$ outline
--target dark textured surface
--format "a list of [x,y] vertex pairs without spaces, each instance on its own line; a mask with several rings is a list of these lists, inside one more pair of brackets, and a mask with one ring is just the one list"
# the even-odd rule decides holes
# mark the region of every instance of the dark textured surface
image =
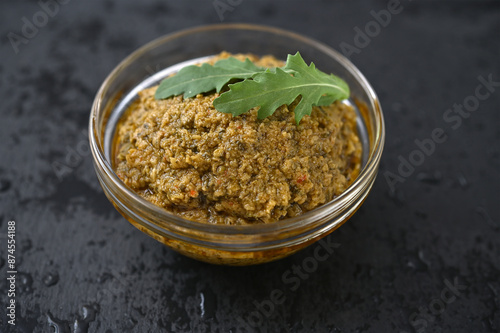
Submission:
[[[363,207],[348,223],[328,237],[340,247],[313,272],[291,282],[283,278],[293,276],[292,270],[313,254],[315,245],[289,258],[261,266],[238,268],[211,266],[181,256],[136,230],[116,212],[103,194],[95,176],[87,143],[86,128],[92,100],[103,79],[121,59],[138,47],[158,36],[184,28],[221,21],[211,0],[185,1],[68,1],[16,54],[7,36],[10,31],[20,35],[24,17],[30,20],[41,8],[36,1],[0,1],[0,144],[0,332],[121,332],[500,332],[500,214],[499,205],[500,133],[499,128],[500,86],[459,124],[442,119],[447,109],[474,94],[481,75],[500,82],[500,6],[498,1],[402,1],[403,10],[364,47],[350,57],[377,90],[386,116],[387,140],[378,180]],[[248,22],[279,26],[318,39],[339,50],[341,42],[354,44],[356,26],[362,29],[373,19],[369,11],[387,8],[387,1],[232,1],[234,9],[223,14],[224,22]],[[413,140],[429,138],[435,128],[444,128],[447,138],[413,173],[391,190],[383,174],[398,172],[399,156],[407,159],[417,147]],[[9,326],[5,315],[7,296],[7,223],[16,220],[17,251],[17,326]],[[251,328],[260,304],[266,304],[275,288],[283,291],[286,299],[272,310],[263,309],[261,329]],[[455,294],[448,291],[445,280],[464,285]],[[435,307],[427,314],[417,314],[418,308]]]

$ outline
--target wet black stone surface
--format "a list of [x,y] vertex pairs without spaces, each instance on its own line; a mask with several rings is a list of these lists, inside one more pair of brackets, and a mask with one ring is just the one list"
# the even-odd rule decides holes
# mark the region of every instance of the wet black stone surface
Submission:
[[[468,108],[475,111],[447,120],[443,118],[454,104],[471,103],[482,78],[500,81],[500,5],[498,1],[401,1],[401,12],[391,15],[391,21],[377,31],[373,13],[387,8],[387,1],[252,1],[248,0],[146,1],[60,1],[56,8],[49,0],[52,16],[42,16],[39,1],[1,0],[0,5],[0,319],[0,332],[403,332],[500,332],[500,212],[499,208],[500,162],[500,84],[490,86],[489,96]],[[182,257],[138,231],[121,217],[104,196],[93,171],[86,131],[91,102],[102,81],[116,64],[136,48],[161,35],[192,26],[222,22],[245,22],[266,24],[293,30],[340,49],[343,42],[359,48],[350,58],[368,78],[380,97],[387,125],[387,140],[378,179],[366,203],[348,223],[329,236],[329,241],[339,244],[334,254],[308,274],[293,272],[313,255],[315,245],[285,260],[254,267],[238,268],[213,266]],[[9,220],[16,220],[16,327],[7,324],[7,229]],[[400,159],[418,158],[416,140],[430,139],[435,128],[442,128],[447,138],[406,177],[391,187],[385,176],[398,173]],[[26,39],[16,39],[17,54],[9,38],[10,31],[21,37],[26,20],[40,24],[38,31],[25,29]],[[361,45],[355,27],[374,35]],[[269,305],[277,290],[282,291],[281,304]],[[214,6],[225,5],[228,10],[219,16]]]

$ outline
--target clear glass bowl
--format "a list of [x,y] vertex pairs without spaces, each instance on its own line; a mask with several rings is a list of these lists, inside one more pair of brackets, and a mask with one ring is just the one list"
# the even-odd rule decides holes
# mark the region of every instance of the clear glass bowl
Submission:
[[[326,45],[295,33],[271,27],[245,24],[219,24],[188,29],[159,38],[138,49],[121,62],[104,81],[95,98],[91,112],[89,128],[89,138],[97,176],[106,195],[120,213],[131,223],[139,229],[162,243],[187,256],[211,263],[233,265],[247,265],[267,262],[288,256],[329,234],[349,219],[360,206],[368,194],[376,177],[384,143],[385,134],[382,110],[375,92],[359,70],[347,59]],[[314,62],[322,71],[340,76],[350,85],[351,98],[345,102],[354,105],[359,116],[358,129],[363,145],[363,164],[360,174],[343,194],[331,201],[300,216],[268,224],[236,226],[232,225],[215,225],[190,221],[177,216],[145,200],[124,184],[117,176],[112,168],[111,145],[117,121],[128,104],[135,97],[138,90],[158,83],[167,73],[177,69],[187,61],[217,54],[222,51],[263,55],[271,54],[280,59],[286,59],[287,54],[299,51],[306,62]]]

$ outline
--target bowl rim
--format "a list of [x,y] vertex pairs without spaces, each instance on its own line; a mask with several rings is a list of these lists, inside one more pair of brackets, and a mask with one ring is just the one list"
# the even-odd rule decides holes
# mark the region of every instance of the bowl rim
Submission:
[[[385,138],[385,127],[382,110],[377,96],[373,88],[361,72],[344,56],[324,43],[297,33],[272,26],[243,23],[221,23],[193,27],[184,29],[161,36],[145,44],[134,51],[121,61],[106,78],[101,85],[94,99],[91,110],[89,125],[89,141],[95,164],[99,163],[105,173],[128,199],[132,200],[143,208],[155,215],[164,217],[165,223],[175,223],[175,229],[194,230],[208,234],[223,235],[261,235],[288,232],[300,229],[311,222],[310,218],[314,216],[325,217],[334,210],[341,210],[345,205],[340,205],[344,198],[355,195],[356,189],[368,180],[377,170],[383,149]],[[146,200],[129,188],[119,179],[98,143],[102,140],[96,129],[96,122],[98,118],[98,111],[102,109],[101,105],[102,99],[110,84],[122,69],[145,53],[158,46],[186,35],[215,30],[250,30],[273,33],[295,39],[310,45],[321,51],[337,61],[348,70],[353,77],[364,87],[375,111],[374,119],[376,131],[372,148],[369,153],[366,164],[355,179],[342,194],[330,201],[316,208],[301,215],[265,224],[234,225],[218,224],[212,224],[188,220],[174,214]],[[166,230],[165,225],[159,225],[148,220],[151,227]]]

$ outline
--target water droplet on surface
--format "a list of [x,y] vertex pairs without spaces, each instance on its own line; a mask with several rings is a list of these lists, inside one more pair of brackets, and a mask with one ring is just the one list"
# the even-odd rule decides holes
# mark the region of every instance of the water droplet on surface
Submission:
[[70,333],[69,323],[65,321],[59,320],[53,317],[51,313],[49,311],[47,314],[47,321],[49,325],[50,328],[52,328],[54,333]]
[[201,317],[205,319],[210,319],[215,317],[217,310],[217,295],[209,288],[204,288],[204,290],[200,292],[200,301]]
[[44,276],[43,281],[44,284],[48,287],[55,285],[59,280],[59,276],[56,272],[54,273],[48,273]]
[[415,271],[423,272],[428,271],[428,267],[429,267],[428,263],[420,258],[421,254],[419,253],[422,251],[418,251],[418,253],[411,253],[407,259],[406,260],[406,266],[410,268]]
[[94,321],[98,310],[98,306],[95,304],[91,305],[86,305],[82,307],[82,315],[84,320],[89,322]]
[[96,316],[97,310],[97,306],[95,305],[84,305],[81,310],[82,318],[80,319],[76,319],[73,324],[72,331],[72,333],[88,333],[90,322],[94,321]]
[[17,279],[19,282],[18,286],[18,290],[23,293],[28,293],[32,292],[32,285],[33,281],[32,276],[26,273],[18,273],[17,278]]
[[418,256],[419,260],[429,268],[431,267],[431,263],[430,262],[425,256],[422,250],[419,250],[418,252]]
[[47,313],[47,320],[50,327],[54,329],[54,333],[88,333],[89,329],[90,323],[95,320],[98,310],[98,305],[95,304],[91,305],[84,305],[81,310],[81,314],[80,318],[75,319],[71,325],[68,321],[61,320],[54,318],[50,312]]
[[204,303],[204,295],[201,291],[200,296],[200,301],[201,317],[203,318],[205,314]]

